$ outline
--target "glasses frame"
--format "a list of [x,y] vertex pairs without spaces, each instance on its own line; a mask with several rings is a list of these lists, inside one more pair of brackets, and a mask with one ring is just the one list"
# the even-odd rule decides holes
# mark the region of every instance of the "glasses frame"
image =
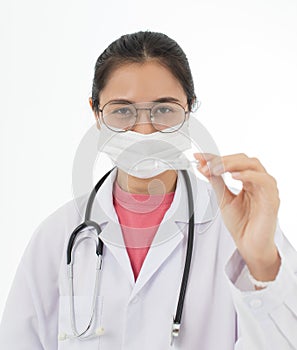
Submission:
[[[102,108],[98,108],[98,110],[101,114],[103,123],[104,123],[106,127],[114,132],[119,133],[123,133],[128,131],[132,129],[137,124],[138,116],[139,118],[138,110],[149,110],[150,112],[150,121],[155,130],[161,132],[165,134],[169,133],[173,133],[179,130],[184,124],[187,119],[187,115],[189,115],[191,111],[186,111],[184,107],[179,103],[174,101],[152,102],[127,103],[126,102],[127,106],[132,105],[133,105],[136,111],[135,123],[128,129],[127,130],[117,131],[109,127],[106,123],[104,119],[104,108],[109,104],[113,102],[111,101],[110,101],[105,104],[104,104]],[[164,132],[155,128],[154,125],[152,121],[152,110],[156,105],[160,104],[164,104],[167,103],[171,103],[175,104],[179,106],[183,109],[184,113],[184,119],[182,123],[179,128],[173,131],[168,132]],[[140,107],[142,108],[138,108],[134,105],[139,105],[141,104],[153,104],[150,108]],[[115,106],[117,104],[125,104],[125,102],[120,101],[118,102],[114,102]]]

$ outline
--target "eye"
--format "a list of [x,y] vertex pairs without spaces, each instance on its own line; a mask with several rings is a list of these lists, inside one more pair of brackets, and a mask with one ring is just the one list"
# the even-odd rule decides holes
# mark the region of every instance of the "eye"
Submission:
[[121,107],[123,108],[118,108],[112,111],[114,112],[111,112],[115,115],[127,116],[131,116],[133,113],[131,109],[132,108],[126,107]]
[[166,106],[162,107],[157,108],[156,112],[155,110],[155,113],[164,114],[172,112],[172,109]]

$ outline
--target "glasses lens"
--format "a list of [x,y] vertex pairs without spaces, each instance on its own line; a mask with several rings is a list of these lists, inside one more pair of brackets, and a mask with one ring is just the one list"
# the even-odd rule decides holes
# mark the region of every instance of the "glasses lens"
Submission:
[[179,129],[183,123],[185,119],[185,111],[182,106],[175,103],[159,103],[153,107],[151,112],[152,118],[152,123],[155,129],[165,132],[173,132]]
[[103,119],[106,125],[111,129],[118,131],[119,129],[123,130],[127,130],[133,127],[135,123],[137,112],[135,108],[132,104],[114,103],[110,103],[105,106],[103,110]]

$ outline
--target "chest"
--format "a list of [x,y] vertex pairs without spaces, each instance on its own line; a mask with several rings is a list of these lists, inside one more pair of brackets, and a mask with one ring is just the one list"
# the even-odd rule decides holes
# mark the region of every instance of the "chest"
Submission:
[[[218,348],[223,349],[231,349],[234,345],[236,338],[236,316],[226,280],[224,274],[224,266],[233,250],[232,241],[221,232],[220,223],[213,223],[212,226],[195,225],[195,240],[191,267],[182,320],[182,326],[179,337],[174,341],[174,346],[170,347],[172,323],[176,310],[183,273],[187,242],[186,238],[187,226],[181,226],[181,230],[185,236],[169,248],[161,245],[151,248],[144,262],[136,283],[131,279],[129,261],[125,247],[119,247],[115,250],[105,249],[103,266],[99,291],[97,296],[95,323],[90,332],[96,333],[96,329],[104,329],[104,334],[85,341],[73,340],[66,340],[59,343],[59,349],[68,349],[76,347],[80,349],[151,349],[197,349],[206,350]],[[78,328],[82,329],[87,326],[90,318],[91,303],[95,277],[95,261],[91,242],[84,242],[76,252],[76,264],[74,288],[75,292],[74,302],[77,310],[76,316]],[[68,285],[64,268],[61,268],[60,281],[59,331],[63,333],[72,333],[71,324],[69,318],[70,313]]]

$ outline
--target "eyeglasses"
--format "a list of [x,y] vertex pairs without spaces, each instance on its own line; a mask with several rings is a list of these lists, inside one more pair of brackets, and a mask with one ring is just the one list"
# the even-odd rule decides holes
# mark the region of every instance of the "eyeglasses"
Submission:
[[[174,132],[181,128],[189,112],[185,110],[183,106],[175,102],[153,102],[135,103],[135,104],[112,101],[106,104],[99,110],[102,114],[102,119],[105,125],[110,129],[116,132],[124,132],[132,129],[137,122],[138,114],[138,110],[146,110],[150,111],[150,121],[155,129],[161,132],[167,133]],[[138,107],[144,105],[145,103],[146,107]]]

